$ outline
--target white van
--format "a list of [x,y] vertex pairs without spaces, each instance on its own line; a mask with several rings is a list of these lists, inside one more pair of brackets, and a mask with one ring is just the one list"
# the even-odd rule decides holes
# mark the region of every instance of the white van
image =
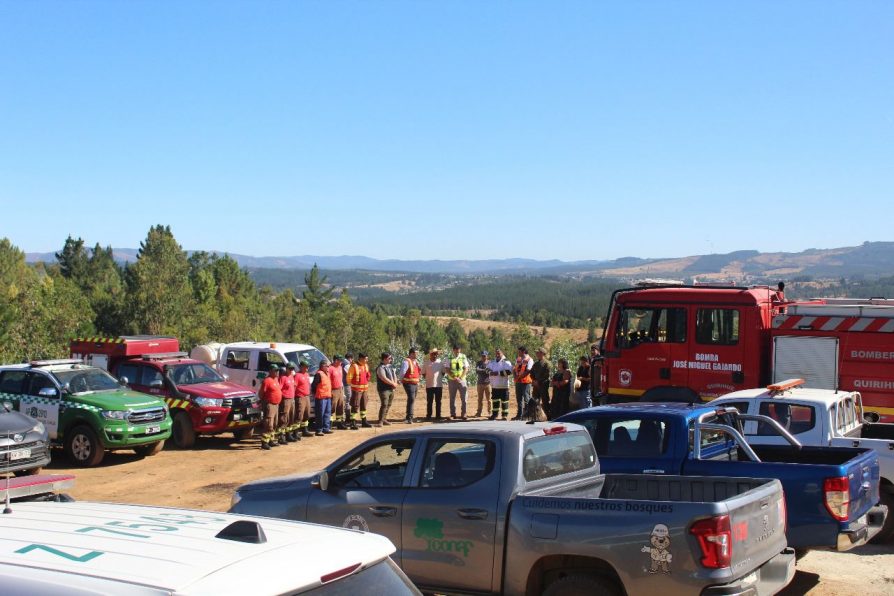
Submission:
[[314,346],[306,344],[275,342],[238,342],[227,344],[212,343],[197,346],[191,352],[190,357],[207,363],[215,367],[222,374],[226,375],[229,381],[258,390],[272,363],[281,367],[291,362],[297,366],[301,361],[307,361],[309,365],[309,373],[314,374],[319,367],[320,361],[326,356]]
[[389,557],[396,549],[388,539],[375,534],[318,525],[239,515],[157,507],[84,502],[24,502],[12,504],[12,513],[0,516],[0,585],[5,595],[75,596],[105,594],[128,595],[198,595],[361,594],[417,595],[421,594]]

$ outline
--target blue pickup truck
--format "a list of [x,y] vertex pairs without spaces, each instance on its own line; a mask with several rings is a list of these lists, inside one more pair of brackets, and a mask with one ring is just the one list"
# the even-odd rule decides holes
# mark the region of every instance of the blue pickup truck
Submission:
[[881,530],[888,508],[879,505],[879,462],[877,454],[870,450],[849,448],[803,447],[783,429],[775,425],[790,444],[751,446],[744,438],[741,430],[744,419],[754,418],[740,413],[734,408],[722,408],[699,404],[665,403],[629,403],[578,410],[558,420],[584,425],[590,432],[604,473],[668,474],[690,476],[727,476],[780,479],[783,485],[788,513],[787,536],[788,544],[798,550],[819,549],[845,551],[865,543]]

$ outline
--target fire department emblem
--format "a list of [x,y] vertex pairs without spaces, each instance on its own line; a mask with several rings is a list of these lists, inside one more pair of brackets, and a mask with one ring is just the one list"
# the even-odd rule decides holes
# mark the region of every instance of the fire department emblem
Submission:
[[633,373],[628,369],[620,369],[618,374],[619,382],[622,386],[628,386],[631,385]]

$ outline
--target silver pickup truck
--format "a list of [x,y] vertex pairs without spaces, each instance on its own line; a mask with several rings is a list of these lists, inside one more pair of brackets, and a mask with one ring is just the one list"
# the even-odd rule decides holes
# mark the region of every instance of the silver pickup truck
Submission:
[[637,475],[600,475],[597,456],[588,432],[578,425],[484,422],[431,426],[380,435],[355,448],[319,473],[257,481],[241,486],[234,495],[231,512],[318,522],[386,535],[398,547],[393,559],[421,590],[441,593],[528,594],[664,594],[774,594],[788,583],[794,575],[794,553],[786,547],[784,498],[779,480]]

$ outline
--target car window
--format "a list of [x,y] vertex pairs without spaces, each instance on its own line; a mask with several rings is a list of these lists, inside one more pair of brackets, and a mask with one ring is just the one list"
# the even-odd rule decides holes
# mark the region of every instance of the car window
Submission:
[[247,350],[229,350],[227,353],[224,366],[233,369],[249,369],[249,358],[250,352]]
[[163,372],[153,367],[145,366],[147,367],[142,367],[141,376],[141,385],[150,386],[161,384],[163,384]]
[[314,372],[319,368],[320,362],[326,357],[323,353],[316,349],[306,349],[308,350],[293,351],[285,353],[286,358],[297,366],[301,361],[305,361],[309,363],[309,374]]
[[408,464],[414,446],[415,440],[399,439],[374,445],[352,457],[336,469],[333,475],[334,482],[343,488],[397,488],[402,486],[406,475]]
[[[793,434],[802,433],[815,428],[815,409],[809,406],[794,404],[789,404],[782,401],[762,402],[758,413],[774,419],[784,428]],[[758,435],[771,436],[778,436],[778,432],[765,423],[758,423]]]
[[617,341],[620,348],[630,348],[643,343],[686,343],[686,310],[681,308],[668,308],[646,307],[644,308],[626,308],[621,311],[620,319],[617,331]]
[[441,440],[429,440],[426,452],[419,486],[425,488],[456,488],[470,485],[485,477],[493,470],[495,457],[495,447],[492,441],[473,441]]
[[536,438],[525,442],[523,460],[523,475],[528,482],[595,467],[596,463],[596,453],[589,435],[582,432],[554,434]]
[[286,364],[285,360],[279,353],[262,351],[258,353],[258,361],[256,370],[265,372],[268,371],[271,364],[275,364],[279,366],[283,366]]
[[122,364],[118,366],[116,373],[119,379],[126,376],[127,384],[142,385],[139,373],[140,367],[135,364]]
[[739,337],[739,311],[735,309],[714,308],[716,309],[698,309],[696,315],[696,340],[698,344],[721,345],[737,345]]
[[175,384],[180,385],[184,385],[217,382],[223,381],[222,377],[207,365],[203,363],[193,363],[174,366],[171,371],[171,376]]
[[97,391],[103,391],[114,390],[118,388],[118,382],[103,370],[86,367],[80,367],[53,373],[60,384],[64,386],[67,382],[70,390],[73,394]]
[[[27,393],[33,396],[39,396],[40,390],[46,388],[56,389],[55,385],[49,377],[43,374],[35,373],[31,373],[30,378],[29,387]],[[58,391],[56,396],[58,398]]]
[[665,454],[667,450],[668,435],[666,421],[654,419],[646,419],[624,416],[617,416],[574,421],[586,427],[589,432],[599,456],[624,457],[656,457]]
[[25,382],[27,377],[27,372],[23,371],[5,371],[0,374],[0,393],[20,394],[24,393]]

